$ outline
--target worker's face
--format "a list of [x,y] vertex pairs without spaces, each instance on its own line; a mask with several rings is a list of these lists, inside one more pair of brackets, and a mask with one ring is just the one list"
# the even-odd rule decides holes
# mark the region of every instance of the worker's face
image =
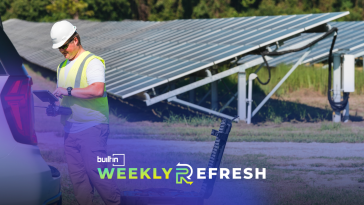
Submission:
[[59,48],[59,51],[63,54],[66,59],[72,59],[76,56],[77,52],[78,54],[79,46],[77,46],[78,42],[78,39],[75,37],[70,43],[69,40],[67,44],[67,41],[64,45]]

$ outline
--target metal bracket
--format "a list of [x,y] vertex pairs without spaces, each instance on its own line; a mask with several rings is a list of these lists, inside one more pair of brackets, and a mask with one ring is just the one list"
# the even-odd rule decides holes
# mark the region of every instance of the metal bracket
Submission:
[[288,72],[279,82],[272,90],[263,100],[255,109],[253,112],[251,117],[253,117],[261,108],[269,99],[275,92],[284,82],[293,72],[302,62],[311,51],[312,49],[316,44],[312,46],[301,56],[301,57]]
[[[168,102],[173,102],[190,107],[194,109],[199,110],[203,112],[205,112],[209,114],[212,114],[218,117],[221,117],[229,119],[235,118],[234,117],[224,114],[218,112],[201,106],[193,104],[183,100],[178,99],[176,96],[172,96],[174,97],[168,98]],[[240,119],[235,119],[234,121],[238,122],[239,120]]]

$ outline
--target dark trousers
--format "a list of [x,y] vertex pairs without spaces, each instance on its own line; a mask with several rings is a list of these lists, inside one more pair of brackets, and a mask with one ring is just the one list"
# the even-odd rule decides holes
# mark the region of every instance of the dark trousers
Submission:
[[91,205],[95,188],[102,198],[106,205],[120,205],[120,191],[116,184],[113,180],[105,178],[101,180],[97,168],[101,168],[102,170],[108,166],[104,163],[97,163],[97,156],[103,158],[107,157],[106,148],[106,144],[109,133],[109,126],[106,124],[101,124],[77,133],[66,133],[64,146],[65,150],[65,154],[68,166],[69,176],[73,185],[75,197],[80,205]]

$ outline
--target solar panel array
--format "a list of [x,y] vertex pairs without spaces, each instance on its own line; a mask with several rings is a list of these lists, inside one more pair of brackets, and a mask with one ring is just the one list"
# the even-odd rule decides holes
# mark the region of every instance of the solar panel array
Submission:
[[[361,22],[331,22],[328,24],[332,27],[338,27],[338,34],[334,48],[333,52],[344,52],[348,54],[354,55],[355,57],[359,57],[364,55],[364,22],[360,21]],[[327,59],[329,54],[329,50],[332,42],[332,38],[327,38],[327,39],[320,41],[312,50],[302,63],[310,63],[319,62]],[[291,53],[280,56],[268,61],[270,66],[276,66],[281,63],[290,64],[294,64],[303,54],[307,49],[299,52]],[[285,42],[285,45],[279,49],[284,49],[289,46],[297,44],[309,39],[314,39],[322,35],[322,33],[302,33],[301,36],[291,39]],[[250,61],[257,58],[261,57],[257,55],[248,55],[239,60],[239,64]]]
[[[120,22],[95,22],[70,20],[73,24],[77,26],[77,30],[81,37],[81,41],[84,48],[105,59],[106,63],[106,83],[108,92],[125,98],[157,86],[182,77],[235,57],[300,33],[348,14],[348,12],[298,15],[251,17],[212,19],[179,20],[160,22],[124,21]],[[51,29],[52,23],[37,23],[18,20],[9,20],[4,23],[4,29],[14,44],[21,56],[35,64],[54,70],[61,61],[65,60],[58,50],[51,49],[51,42],[49,34]]]

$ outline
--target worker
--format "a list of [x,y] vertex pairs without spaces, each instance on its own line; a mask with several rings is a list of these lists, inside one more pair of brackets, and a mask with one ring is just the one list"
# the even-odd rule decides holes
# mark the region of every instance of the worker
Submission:
[[55,23],[52,28],[50,34],[53,44],[52,48],[59,50],[66,60],[58,65],[57,72],[57,89],[52,93],[61,99],[61,106],[72,108],[72,115],[61,116],[61,122],[64,126],[65,135],[64,148],[66,158],[68,166],[69,176],[72,182],[75,196],[80,205],[92,204],[94,186],[106,204],[120,204],[120,192],[114,181],[110,179],[100,179],[98,168],[102,170],[107,167],[107,163],[97,163],[97,157],[105,158],[107,154],[106,151],[106,144],[109,133],[109,111],[105,81],[105,63],[103,59],[84,49],[81,44],[80,36],[76,31],[76,27],[69,22],[64,20]]

